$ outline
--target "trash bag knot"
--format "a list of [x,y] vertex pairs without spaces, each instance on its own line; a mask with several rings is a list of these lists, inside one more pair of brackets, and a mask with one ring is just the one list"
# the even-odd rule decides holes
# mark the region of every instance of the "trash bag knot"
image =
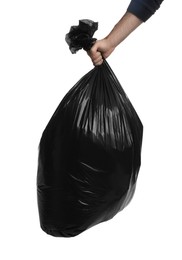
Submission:
[[93,22],[92,20],[86,19],[82,19],[84,20],[79,20],[79,25],[77,26],[71,26],[69,33],[67,33],[65,39],[67,43],[69,46],[70,51],[74,54],[79,50],[83,48],[86,51],[90,50],[93,44],[96,40],[96,38],[92,38],[95,32],[98,28],[98,22]]

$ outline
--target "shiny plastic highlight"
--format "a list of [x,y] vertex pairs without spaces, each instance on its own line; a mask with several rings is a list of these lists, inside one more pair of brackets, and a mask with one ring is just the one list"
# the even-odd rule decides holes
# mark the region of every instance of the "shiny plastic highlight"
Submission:
[[133,196],[135,189],[141,161],[141,152],[143,128],[142,124],[136,112],[108,63],[105,60],[102,65],[94,68],[79,80],[71,90],[66,95],[60,103],[46,127],[42,135],[39,146],[38,170],[37,175],[37,186],[38,204],[41,229],[52,236],[71,237],[75,236],[101,222],[111,219],[129,203]]

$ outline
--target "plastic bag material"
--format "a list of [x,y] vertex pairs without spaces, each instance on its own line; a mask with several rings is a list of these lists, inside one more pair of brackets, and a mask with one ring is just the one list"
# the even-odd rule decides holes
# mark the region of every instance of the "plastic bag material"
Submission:
[[102,65],[95,67],[80,79],[65,96],[57,108],[46,127],[42,135],[39,146],[38,171],[37,176],[38,206],[39,210],[40,224],[43,231],[53,236],[68,237],[72,237],[77,235],[91,227],[97,224],[112,218],[128,204],[132,198],[135,190],[138,174],[141,162],[141,152],[143,128],[142,124],[136,112],[112,70],[105,60]]
[[65,39],[67,43],[72,54],[74,54],[79,50],[83,48],[86,52],[87,51],[91,48],[93,44],[96,40],[96,38],[93,38],[93,36],[95,32],[98,28],[98,23],[88,19],[82,19],[84,20],[79,20],[79,25],[77,26],[71,26],[69,33],[67,33]]

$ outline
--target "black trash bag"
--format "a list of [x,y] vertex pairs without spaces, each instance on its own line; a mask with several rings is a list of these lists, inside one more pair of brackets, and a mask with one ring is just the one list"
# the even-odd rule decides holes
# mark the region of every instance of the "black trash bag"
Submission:
[[[45,129],[40,140],[37,181],[38,195],[38,204],[41,228],[47,233],[54,236],[72,237],[99,223],[110,219],[117,213],[123,209],[130,201],[134,193],[141,160],[142,135],[143,129],[142,124],[138,116],[116,77],[106,61],[101,65],[95,67],[78,81],[72,89],[65,96],[57,108]],[[69,35],[65,36],[68,40]]]

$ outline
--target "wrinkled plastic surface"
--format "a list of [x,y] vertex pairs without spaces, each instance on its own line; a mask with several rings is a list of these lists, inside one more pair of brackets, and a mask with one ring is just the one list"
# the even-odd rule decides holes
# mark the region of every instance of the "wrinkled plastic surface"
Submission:
[[38,204],[41,228],[47,233],[54,236],[72,237],[77,235],[91,227],[99,223],[110,219],[130,202],[135,190],[141,159],[142,134],[143,130],[142,124],[138,116],[116,77],[106,61],[102,65],[94,68],[79,80],[71,90],[65,96],[57,108],[45,129],[40,140],[37,178]]
[[96,38],[93,38],[93,36],[95,32],[98,28],[98,23],[88,19],[82,19],[84,20],[79,20],[79,25],[77,26],[71,26],[69,33],[67,33],[65,39],[67,43],[72,54],[74,54],[79,50],[83,48],[83,49],[87,51],[91,48],[93,44],[96,40]]

